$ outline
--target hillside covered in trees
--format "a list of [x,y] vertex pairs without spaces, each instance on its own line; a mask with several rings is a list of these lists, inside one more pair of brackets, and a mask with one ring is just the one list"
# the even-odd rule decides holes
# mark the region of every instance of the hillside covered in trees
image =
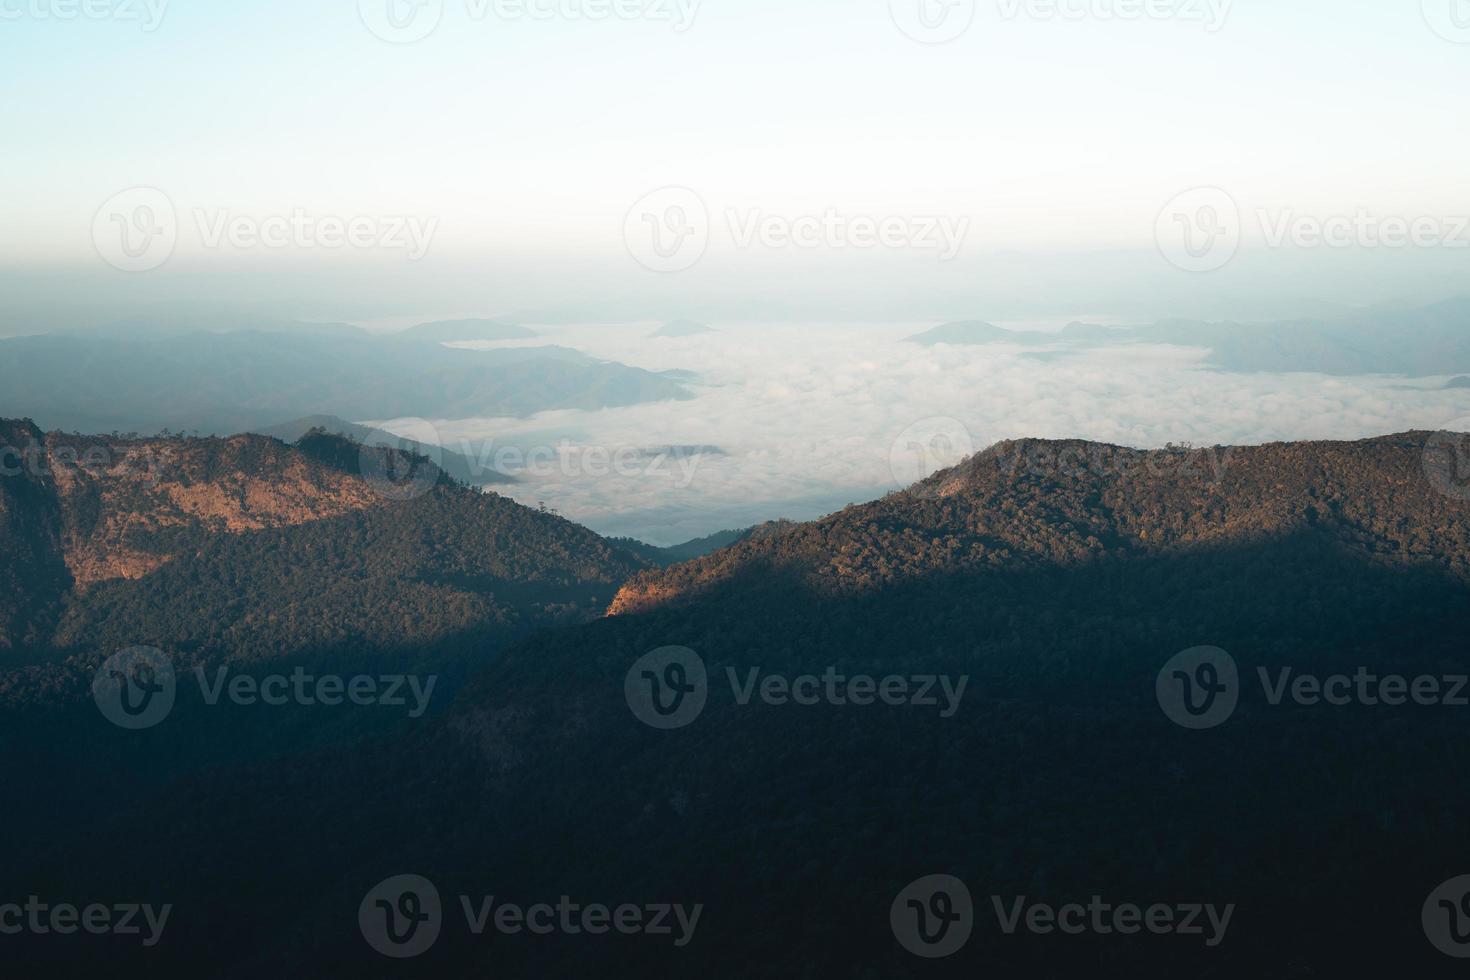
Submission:
[[[27,804],[13,820],[7,862],[15,888],[106,895],[151,888],[178,905],[168,942],[149,952],[83,945],[82,963],[134,975],[486,976],[743,977],[1101,976],[1304,977],[1362,971],[1441,976],[1453,962],[1428,945],[1419,918],[1427,895],[1464,866],[1470,736],[1455,704],[1271,700],[1257,673],[1453,679],[1470,672],[1470,506],[1446,489],[1424,432],[1353,442],[1141,453],[1085,443],[1006,442],[907,490],[806,525],[782,525],[684,565],[636,572],[602,620],[534,632],[463,673],[452,700],[420,718],[367,727],[300,705],[275,714],[184,700],[158,729],[121,736],[86,703],[32,701],[6,716],[7,783]],[[141,582],[181,569],[156,595],[212,596],[226,566],[312,636],[313,615],[242,573],[258,562],[262,584],[333,545],[290,528],[252,532],[129,584],[82,629],[71,608],[59,618],[61,638],[145,619]],[[404,532],[354,512],[310,524],[389,552],[381,582],[451,578],[472,604],[487,581],[468,572],[495,534],[440,528],[475,512],[446,486],[403,508]],[[509,902],[698,903],[704,908],[695,940],[680,948],[651,936],[471,934],[459,898],[487,895]],[[1214,947],[1193,936],[1005,933],[991,907],[1024,896],[1031,902],[1213,903],[1235,907],[1228,935]],[[366,945],[355,918],[364,894],[386,878],[408,872],[434,881],[445,904],[442,936],[417,960],[389,962]],[[890,905],[908,883],[932,873],[960,877],[974,894],[974,936],[947,960],[921,960],[900,947],[890,927]],[[1239,706],[1218,727],[1189,731],[1161,710],[1157,678],[1177,653],[1219,647],[1239,666]],[[670,646],[686,648],[705,670],[703,709],[681,726],[659,729],[640,720],[629,694],[641,657]],[[760,696],[756,681],[824,676],[964,680],[951,705]],[[437,671],[476,655],[463,635],[337,648],[336,666],[394,662]],[[616,579],[620,552],[584,568],[573,536],[543,555],[555,518],[516,510],[503,530],[541,535],[535,554],[583,580]],[[214,625],[186,618],[160,625],[211,647],[282,626],[256,608]],[[375,560],[337,554],[344,596],[377,595]],[[520,576],[527,565],[509,562],[478,574]],[[92,833],[100,806],[109,833]],[[158,846],[118,849],[119,838]]]

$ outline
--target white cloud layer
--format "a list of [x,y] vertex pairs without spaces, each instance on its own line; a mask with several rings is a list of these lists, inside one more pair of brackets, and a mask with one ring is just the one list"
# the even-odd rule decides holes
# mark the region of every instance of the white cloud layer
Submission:
[[[1148,449],[1172,442],[1246,444],[1295,439],[1358,438],[1414,428],[1436,428],[1470,411],[1470,392],[1436,390],[1444,379],[1224,373],[1203,366],[1206,351],[1168,346],[1120,347],[1054,357],[1044,348],[1015,346],[927,347],[901,342],[930,323],[902,325],[798,324],[718,324],[717,332],[684,339],[651,339],[654,324],[542,328],[537,343],[554,342],[655,371],[680,369],[698,372],[694,400],[591,412],[548,412],[531,419],[475,419],[435,421],[443,445],[487,461],[500,447],[545,447],[541,464],[505,493],[525,503],[540,503],[606,534],[629,535],[663,545],[779,517],[808,519],[893,490],[967,450],[1018,437],[1085,438]],[[636,457],[633,450],[717,445],[726,455],[675,453]]]

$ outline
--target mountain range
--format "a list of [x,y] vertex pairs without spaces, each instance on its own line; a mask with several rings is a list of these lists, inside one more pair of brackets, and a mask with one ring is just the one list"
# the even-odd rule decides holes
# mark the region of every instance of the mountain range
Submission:
[[479,339],[491,330],[477,320],[469,325],[427,324],[425,334],[374,335],[347,325],[269,324],[212,331],[167,324],[138,333],[118,329],[0,339],[0,415],[35,417],[47,430],[156,433],[166,429],[223,435],[275,425],[299,416],[330,415],[356,420],[411,418],[521,417],[552,409],[596,409],[691,397],[672,378],[554,346],[469,350],[445,348],[438,338]]
[[1139,343],[1164,344],[1209,349],[1207,364],[1223,370],[1242,372],[1312,372],[1332,375],[1397,374],[1418,377],[1470,372],[1470,297],[1460,297],[1422,308],[1399,310],[1372,310],[1332,320],[1311,319],[1252,323],[1169,320],[1130,328],[1071,323],[1058,333],[1005,329],[983,321],[961,321],[941,325],[908,338],[910,342],[928,346],[1008,343],[1081,349]]
[[[288,968],[314,976],[550,976],[911,977],[935,975],[1306,976],[1355,970],[1431,973],[1440,960],[1419,929],[1423,897],[1453,873],[1470,796],[1462,708],[1274,702],[1253,684],[1257,671],[1449,677],[1467,672],[1462,628],[1470,619],[1470,514],[1442,434],[1412,432],[1366,440],[1140,451],[1079,441],[1005,441],[911,487],[814,521],[733,533],[727,546],[672,567],[557,518],[442,478],[413,500],[385,499],[370,474],[418,461],[321,432],[292,447],[266,437],[138,440],[167,463],[146,479],[57,459],[65,445],[26,423],[10,423],[7,444],[46,443],[47,472],[6,477],[0,499],[10,586],[0,720],[13,813],[3,859],[16,894],[114,895],[149,889],[178,907],[168,942],[151,951],[81,942],[69,967],[132,975],[251,977]],[[125,733],[101,719],[88,688],[102,658],[138,643],[155,645],[185,670],[405,672],[442,678],[427,714],[211,704],[185,683],[166,722]],[[457,908],[463,895],[517,902],[676,902],[703,907],[695,940],[682,948],[652,936],[473,935]],[[1089,903],[1215,902],[1236,907],[1227,940],[1214,949],[1190,937],[1010,935],[996,926],[991,899]],[[407,872],[429,878],[444,899],[444,932],[421,958],[396,964],[372,951],[358,930],[357,907],[378,882]],[[919,960],[894,941],[889,907],[909,882],[939,872],[965,880],[974,894],[975,934],[945,961]],[[1228,653],[1246,681],[1233,717],[1209,731],[1186,730],[1161,711],[1156,679],[1179,652],[1208,645]],[[645,656],[672,647],[687,651],[705,674],[703,710],[673,729],[646,724],[630,694]],[[766,697],[765,680],[833,676],[964,688],[950,706]],[[50,953],[34,936],[6,949],[18,969]]]

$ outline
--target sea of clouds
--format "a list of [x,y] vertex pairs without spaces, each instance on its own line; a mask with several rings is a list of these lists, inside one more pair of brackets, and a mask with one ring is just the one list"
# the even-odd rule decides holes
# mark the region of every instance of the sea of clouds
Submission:
[[[1005,438],[1085,438],[1145,449],[1181,442],[1202,446],[1326,438],[1359,438],[1416,428],[1436,429],[1470,412],[1470,392],[1437,390],[1445,379],[1299,374],[1233,374],[1210,369],[1204,349],[1132,345],[1075,352],[1062,346],[993,345],[924,347],[904,339],[934,324],[715,324],[716,332],[676,339],[650,337],[658,324],[540,327],[534,345],[554,343],[652,371],[690,370],[692,400],[604,410],[547,412],[530,419],[431,420],[442,446],[484,460],[502,447],[541,448],[541,464],[519,473],[521,483],[496,489],[522,502],[546,507],[601,532],[665,544],[778,518],[810,519],[883,494]],[[406,426],[400,434],[421,438],[423,431]]]

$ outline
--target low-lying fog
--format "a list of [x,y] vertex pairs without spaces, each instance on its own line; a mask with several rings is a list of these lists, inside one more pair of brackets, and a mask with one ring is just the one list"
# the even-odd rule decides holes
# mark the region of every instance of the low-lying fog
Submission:
[[1358,438],[1414,428],[1440,428],[1470,412],[1470,390],[1441,390],[1446,378],[1227,373],[1206,367],[1204,350],[1167,346],[1123,346],[1082,351],[1004,344],[925,347],[904,339],[934,324],[712,324],[713,331],[683,338],[652,338],[659,324],[540,327],[534,344],[555,343],[649,370],[690,372],[690,400],[588,412],[548,412],[529,419],[497,418],[386,422],[384,428],[426,442],[430,437],[488,467],[499,463],[520,477],[520,483],[495,488],[527,504],[543,504],[602,533],[666,544],[776,518],[810,519],[906,485],[965,454],[1010,437],[1079,437],[1145,448],[1188,442],[1200,446],[1320,438]]

